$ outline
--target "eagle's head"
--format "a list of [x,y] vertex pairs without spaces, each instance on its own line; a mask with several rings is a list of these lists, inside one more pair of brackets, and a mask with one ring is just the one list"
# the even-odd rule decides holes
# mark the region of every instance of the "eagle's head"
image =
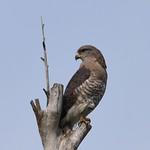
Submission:
[[76,61],[78,59],[82,59],[80,60],[84,61],[88,59],[89,60],[94,60],[98,61],[101,65],[102,67],[106,69],[107,68],[106,65],[105,60],[101,52],[99,51],[101,50],[99,50],[95,47],[91,45],[86,45],[82,46],[78,49],[76,54],[75,57]]

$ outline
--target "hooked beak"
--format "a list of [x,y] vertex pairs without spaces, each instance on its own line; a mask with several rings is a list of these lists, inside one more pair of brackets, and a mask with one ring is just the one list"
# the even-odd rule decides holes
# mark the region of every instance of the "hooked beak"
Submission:
[[77,60],[81,58],[82,57],[78,54],[80,53],[76,53],[75,58],[75,60]]

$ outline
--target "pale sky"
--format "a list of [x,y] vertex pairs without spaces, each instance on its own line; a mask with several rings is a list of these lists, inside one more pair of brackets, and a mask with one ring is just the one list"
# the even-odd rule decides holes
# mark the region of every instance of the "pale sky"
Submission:
[[67,0],[60,1],[56,0],[48,0],[42,1],[38,0],[27,0],[23,1],[19,0],[1,0],[0,5],[0,17],[1,21],[0,28],[0,37],[1,41],[0,48],[0,66],[1,70],[0,83],[0,116],[1,120],[0,127],[0,150],[43,150],[35,119],[30,104],[30,100],[39,97],[43,107],[44,107],[46,99],[42,89],[45,85],[44,72],[44,67],[40,59],[42,54],[40,16],[43,16],[45,23],[46,40],[48,52],[50,71],[50,81],[52,86],[55,82],[64,84],[66,86],[71,77],[78,68],[80,63],[74,60],[75,51],[82,45],[87,44],[92,44],[101,50],[106,59],[108,74],[109,75],[107,89],[105,95],[100,104],[90,116],[93,128],[78,149],[83,150],[146,150],[150,149],[150,79],[150,71],[149,67],[150,63],[150,0],[75,0],[77,1]]

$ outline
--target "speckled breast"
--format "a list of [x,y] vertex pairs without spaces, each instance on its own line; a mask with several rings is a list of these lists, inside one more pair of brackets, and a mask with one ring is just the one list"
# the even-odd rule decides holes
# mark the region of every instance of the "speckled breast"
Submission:
[[91,75],[90,77],[77,88],[75,89],[75,93],[78,94],[78,98],[80,98],[77,100],[83,102],[81,103],[88,101],[94,102],[92,103],[95,105],[94,109],[97,106],[104,94],[106,87],[106,83],[104,81],[100,80],[97,79],[95,75]]

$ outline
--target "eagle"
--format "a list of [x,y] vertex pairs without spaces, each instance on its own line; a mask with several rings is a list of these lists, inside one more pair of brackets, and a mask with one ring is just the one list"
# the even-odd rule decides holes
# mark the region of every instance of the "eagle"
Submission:
[[88,123],[90,119],[86,118],[86,116],[94,110],[99,103],[103,96],[105,92],[107,80],[107,76],[106,65],[105,60],[101,52],[95,47],[91,45],[84,45],[79,48],[75,56],[75,59],[81,59],[81,63],[79,68],[75,74],[73,76],[69,82],[65,90],[63,97],[63,102],[61,118],[61,122],[60,124],[62,128],[66,126],[67,126],[72,129],[75,124],[79,122],[83,122]]

